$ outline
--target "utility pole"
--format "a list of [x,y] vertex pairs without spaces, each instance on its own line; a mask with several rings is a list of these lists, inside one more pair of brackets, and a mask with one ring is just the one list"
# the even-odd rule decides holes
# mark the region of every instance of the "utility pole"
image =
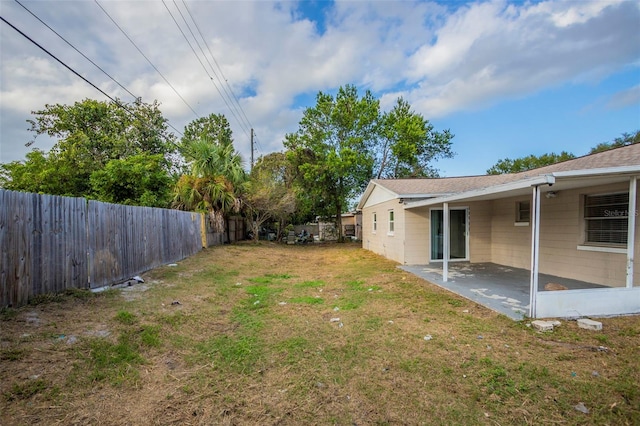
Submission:
[[252,170],[254,163],[254,130],[255,129],[251,128],[251,156],[250,171]]

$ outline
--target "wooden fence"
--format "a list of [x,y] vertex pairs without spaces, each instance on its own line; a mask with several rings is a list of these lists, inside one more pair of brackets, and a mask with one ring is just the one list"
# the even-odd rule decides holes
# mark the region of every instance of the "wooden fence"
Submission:
[[0,190],[0,307],[24,305],[34,295],[57,292],[70,288],[94,288],[121,282],[133,276],[166,263],[175,262],[199,251],[202,247],[201,228],[203,215],[174,210],[117,205],[76,198],[34,194]]

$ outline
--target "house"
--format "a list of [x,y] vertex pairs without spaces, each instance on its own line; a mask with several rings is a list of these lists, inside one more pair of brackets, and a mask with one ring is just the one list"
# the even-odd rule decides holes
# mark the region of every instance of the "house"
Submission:
[[[450,280],[450,269],[457,261],[470,264],[493,264],[529,270],[529,296],[528,315],[532,317],[572,317],[577,315],[612,315],[640,313],[640,266],[636,260],[640,250],[640,237],[638,215],[637,179],[640,174],[640,143],[582,157],[529,171],[511,174],[427,179],[371,180],[360,201],[357,208],[362,212],[362,243],[364,248],[405,265],[430,265],[439,267],[443,283]],[[543,274],[570,279],[588,284],[582,288],[559,291],[545,291],[538,279]]]

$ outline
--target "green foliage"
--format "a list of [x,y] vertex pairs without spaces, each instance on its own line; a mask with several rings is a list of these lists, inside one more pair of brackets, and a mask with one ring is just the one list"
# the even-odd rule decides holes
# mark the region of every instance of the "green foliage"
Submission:
[[221,114],[210,114],[209,116],[199,118],[191,122],[185,127],[181,141],[183,146],[187,146],[192,142],[202,140],[206,140],[221,145],[231,145],[233,141],[231,128],[225,116]]
[[598,153],[612,149],[626,146],[638,143],[640,142],[640,130],[636,130],[635,133],[622,133],[621,137],[617,137],[611,142],[604,142],[599,144],[591,149],[590,154]]
[[540,156],[530,155],[525,157],[514,159],[501,159],[489,169],[487,170],[487,174],[493,175],[522,172],[568,160],[575,158],[574,154],[563,151],[559,154],[554,153],[544,154]]
[[316,96],[316,107],[306,109],[300,122],[299,130],[295,133],[286,135],[285,144],[290,159],[300,172],[299,178],[308,195],[315,201],[316,212],[322,215],[337,216],[340,236],[342,231],[340,216],[349,200],[357,196],[365,187],[372,175],[374,159],[369,146],[375,137],[379,113],[379,103],[368,90],[363,97],[359,97],[356,88],[348,85],[340,88],[335,98],[321,92]]
[[434,177],[438,175],[437,171],[430,163],[440,158],[450,158],[454,155],[451,149],[453,134],[448,130],[437,132],[430,123],[419,114],[412,111],[409,103],[400,97],[393,109],[389,112],[384,114],[381,119],[380,143],[375,146],[376,158],[376,178],[403,178]]
[[355,86],[347,85],[339,88],[336,96],[319,92],[316,98],[316,105],[305,110],[297,132],[286,135],[284,143],[287,150],[287,157],[297,171],[296,180],[304,191],[298,201],[306,200],[305,208],[317,215],[337,218],[338,239],[342,237],[341,215],[348,207],[350,202],[360,195],[371,178],[395,178],[432,176],[438,173],[430,164],[438,158],[452,157],[451,142],[453,136],[448,130],[441,133],[434,131],[432,126],[420,115],[412,111],[408,103],[400,97],[391,112],[382,114],[378,100],[368,90],[360,97]]
[[281,153],[273,153],[266,156],[259,158],[257,164],[252,169],[249,179],[244,187],[243,204],[252,219],[253,236],[257,241],[260,228],[267,220],[274,220],[282,225],[291,217],[296,210],[297,200],[297,194],[293,184],[293,176],[291,164],[287,162],[285,155]]
[[[539,156],[531,155],[515,159],[503,158],[487,170],[487,174],[493,175],[511,173],[517,173],[569,160],[576,158],[574,154],[563,151],[559,154],[554,153],[544,154]],[[619,137],[615,138],[612,142],[604,142],[597,145],[590,150],[589,154],[593,154],[638,143],[640,142],[640,130],[637,130],[633,133],[624,133]]]
[[180,177],[174,189],[172,207],[182,210],[208,212],[213,229],[218,232],[223,232],[225,228],[224,224],[226,215],[233,211],[238,212],[241,206],[240,195],[246,176],[240,155],[233,146],[232,135],[229,124],[224,115],[213,115],[193,121],[185,127],[185,135],[181,140],[180,151],[187,163],[190,172]]
[[168,207],[171,199],[170,189],[173,182],[171,178],[167,173],[168,165],[164,157],[160,154],[139,154],[127,158],[110,160],[102,170],[98,170],[91,174],[90,181],[93,195],[97,200],[112,203],[153,207]]
[[[166,134],[166,122],[158,108],[157,102],[146,104],[138,100],[131,104],[120,102],[106,102],[88,99],[69,105],[46,105],[43,110],[33,112],[35,118],[28,121],[35,136],[45,134],[58,140],[48,153],[35,149],[26,155],[26,160],[0,165],[0,186],[6,189],[67,196],[90,197],[118,202],[128,200],[130,204],[159,205],[165,203],[170,186],[170,164],[163,160],[174,151],[173,136]],[[131,170],[131,175],[126,176],[126,168],[134,165],[147,170]],[[119,181],[118,177],[125,181],[119,188],[110,190],[109,186]],[[139,173],[152,172],[148,180],[139,179]],[[122,161],[124,164],[113,164],[105,170],[111,161]],[[148,169],[150,162],[156,165],[152,170]],[[134,160],[127,161],[130,157],[141,156]],[[92,181],[93,173],[97,174]]]

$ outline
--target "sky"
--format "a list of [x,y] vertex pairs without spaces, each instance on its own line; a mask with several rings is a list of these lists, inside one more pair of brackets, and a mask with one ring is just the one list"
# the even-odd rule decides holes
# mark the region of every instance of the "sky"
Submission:
[[[402,97],[438,131],[451,130],[455,157],[434,163],[442,176],[482,175],[500,159],[567,151],[579,156],[587,154],[591,147],[640,129],[640,2],[633,0],[459,1],[292,1],[136,0],[16,1],[0,0],[0,16],[108,95],[131,103],[138,96],[145,102],[159,101],[162,113],[177,136],[191,120],[211,114],[225,114],[232,127],[235,146],[248,164],[251,158],[250,129],[255,131],[255,157],[282,150],[285,134],[295,132],[305,109],[314,106],[318,92],[335,94],[339,86],[356,85],[361,96],[369,89],[387,111]],[[31,148],[48,151],[56,141],[44,136],[35,139],[26,121],[48,104],[71,104],[86,99],[109,100],[106,96],[48,55],[4,21],[0,23],[0,163],[22,160]],[[44,25],[40,20],[58,33],[66,42]]]

